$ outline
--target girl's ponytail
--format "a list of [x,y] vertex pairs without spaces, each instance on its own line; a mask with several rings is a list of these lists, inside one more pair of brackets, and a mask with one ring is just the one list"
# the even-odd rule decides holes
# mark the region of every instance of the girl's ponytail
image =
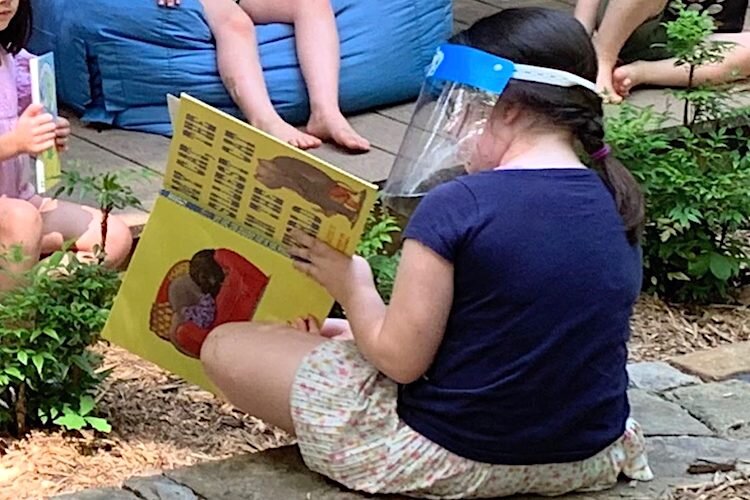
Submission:
[[640,186],[628,169],[613,155],[610,146],[604,142],[604,132],[601,116],[588,117],[587,123],[576,130],[579,139],[590,158],[593,166],[599,173],[615,199],[617,208],[623,220],[629,241],[633,244],[639,241],[643,227],[645,216],[645,202]]

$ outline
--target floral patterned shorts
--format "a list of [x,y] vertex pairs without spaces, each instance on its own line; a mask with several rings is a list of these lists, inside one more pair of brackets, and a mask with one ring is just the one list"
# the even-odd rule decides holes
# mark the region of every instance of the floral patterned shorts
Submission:
[[647,462],[644,436],[637,422],[629,419],[625,433],[619,440],[589,459],[571,463],[521,466],[492,465],[473,461],[457,456],[425,438],[401,421],[396,412],[397,386],[361,356],[353,342],[332,340],[322,343],[303,362],[297,373],[291,396],[292,415],[298,442],[303,458],[309,468],[328,477],[353,490],[383,494],[394,493],[424,498],[488,498],[521,494],[559,495],[576,491],[594,491],[607,489],[615,485],[620,474],[636,480],[651,480],[653,476]]

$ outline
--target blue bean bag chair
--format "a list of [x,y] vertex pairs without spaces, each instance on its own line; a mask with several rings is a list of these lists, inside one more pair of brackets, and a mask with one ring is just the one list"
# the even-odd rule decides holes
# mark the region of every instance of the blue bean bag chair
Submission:
[[[82,115],[83,121],[103,123],[122,128],[169,135],[171,130],[164,94],[184,92],[237,116],[241,116],[221,82],[216,63],[214,42],[199,0],[184,0],[178,9],[157,8],[155,0],[32,0],[35,20],[29,50],[38,54],[55,50],[59,99]],[[406,100],[416,95],[435,48],[450,35],[452,22],[451,0],[332,0],[340,35],[342,60],[341,69],[340,100],[343,112],[353,112]],[[258,27],[258,43],[266,80],[273,103],[286,120],[297,124],[306,120],[310,108],[295,52],[293,28],[289,25],[273,24]]]

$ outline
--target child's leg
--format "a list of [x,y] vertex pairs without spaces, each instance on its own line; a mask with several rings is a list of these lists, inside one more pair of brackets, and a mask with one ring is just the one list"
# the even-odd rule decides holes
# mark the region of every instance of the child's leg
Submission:
[[234,0],[202,0],[205,16],[216,41],[217,55],[217,62],[222,79],[231,96],[251,124],[290,144],[305,149],[317,147],[321,144],[319,139],[300,131],[283,121],[274,108],[269,97],[259,59],[254,22],[235,4]]
[[297,370],[305,357],[316,347],[327,340],[323,337],[306,334],[288,326],[251,323],[230,323],[218,327],[210,333],[201,349],[201,360],[208,376],[226,398],[240,409],[290,433],[294,433],[290,404],[291,390]]
[[[614,83],[617,90],[621,95],[627,95],[631,89],[643,84],[671,87],[686,87],[689,82],[689,66],[675,66],[676,59],[668,59],[659,61],[639,61],[618,68],[614,74]],[[750,32],[735,34],[726,34],[714,35],[715,39],[736,44],[725,56],[724,61],[718,64],[704,66],[697,68],[693,76],[693,84],[698,85],[708,83],[725,83],[750,77]]]
[[609,0],[605,13],[593,39],[597,54],[599,69],[598,67],[597,87],[606,94],[611,102],[619,102],[623,99],[616,90],[613,83],[613,74],[621,51],[630,37],[644,22],[660,14],[667,5],[668,0]]
[[[39,196],[31,201],[39,204],[43,224],[42,253],[50,253],[60,249],[66,241],[75,241],[75,247],[79,252],[90,253],[94,251],[94,247],[101,244],[101,228],[102,214],[99,210],[86,206],[59,200],[43,200]],[[120,265],[128,258],[132,245],[132,238],[129,228],[120,218],[110,215],[107,228],[106,257],[105,263],[113,268]]]
[[334,14],[329,0],[240,0],[240,6],[258,23],[282,22],[294,24],[298,57],[308,89],[311,108],[311,115],[307,128],[308,132],[324,140],[330,140],[348,149],[356,151],[365,151],[369,149],[369,142],[356,133],[339,109],[339,85],[340,51],[338,34]]
[[19,263],[0,261],[0,291],[6,291],[19,283],[18,276],[32,267],[38,262],[40,251],[40,243],[42,232],[42,219],[36,207],[27,201],[5,197],[0,197],[0,252],[11,254],[14,246],[18,245],[22,251],[25,259]]

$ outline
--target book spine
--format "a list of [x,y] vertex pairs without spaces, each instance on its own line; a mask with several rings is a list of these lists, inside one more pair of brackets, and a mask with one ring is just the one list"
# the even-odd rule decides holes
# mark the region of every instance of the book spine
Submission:
[[[33,104],[41,104],[41,95],[40,82],[39,59],[35,57],[29,60],[29,65],[31,85],[31,99]],[[32,166],[35,177],[35,187],[38,194],[44,193],[46,189],[44,162],[36,158],[32,158]]]

